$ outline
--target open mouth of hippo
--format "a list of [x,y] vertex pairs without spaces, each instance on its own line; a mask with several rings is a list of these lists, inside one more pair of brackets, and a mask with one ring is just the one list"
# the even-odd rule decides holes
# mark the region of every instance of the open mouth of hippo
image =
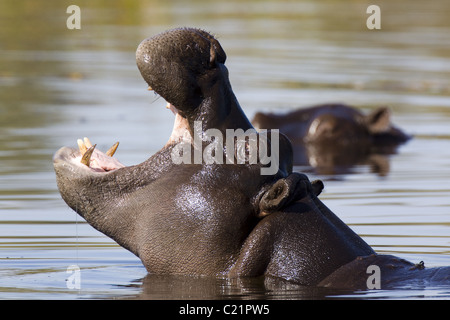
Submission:
[[[85,137],[77,140],[78,150],[73,148],[62,148],[55,154],[54,159],[55,162],[68,162],[73,165],[89,168],[92,172],[105,173],[126,167],[126,165],[122,164],[119,160],[113,157],[119,145],[118,141],[104,153],[98,149],[96,144],[92,144],[89,138]],[[172,111],[175,117],[172,132],[168,140],[163,149],[169,146],[177,143],[181,141],[190,141],[191,137],[189,131],[189,125],[187,120],[179,114],[178,109],[170,103],[167,103],[166,108]]]
[[[163,148],[150,158],[147,166],[142,163],[141,170],[148,169],[150,174],[162,165],[185,164],[251,164],[265,175],[277,174],[279,167],[279,145],[278,132],[270,132],[270,140],[267,134],[257,133],[243,112],[232,91],[225,65],[226,54],[213,36],[201,30],[195,29],[177,29],[143,40],[136,50],[136,61],[139,70],[149,88],[167,101],[167,106],[175,115],[172,133]],[[128,175],[139,177],[132,172],[131,166],[126,166],[113,157],[117,145],[105,153],[97,149],[87,138],[78,140],[79,150],[65,147],[58,150],[53,159],[55,167],[61,167],[71,175],[98,173],[104,175],[126,167],[131,169],[123,171]],[[285,149],[290,149],[290,144],[282,138]],[[155,158],[164,163],[151,164]],[[290,159],[286,166],[290,167]],[[114,176],[107,179],[114,180]]]

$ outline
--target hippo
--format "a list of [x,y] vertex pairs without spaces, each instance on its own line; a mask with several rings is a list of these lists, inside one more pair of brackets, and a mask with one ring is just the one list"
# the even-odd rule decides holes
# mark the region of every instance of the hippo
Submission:
[[352,106],[339,103],[331,103],[306,108],[302,108],[283,114],[257,112],[252,121],[255,128],[278,129],[291,140],[294,150],[294,165],[313,167],[318,174],[348,173],[354,165],[363,164],[369,164],[375,172],[381,175],[386,175],[389,171],[389,163],[386,156],[396,153],[398,147],[408,141],[412,137],[392,124],[390,109],[386,107],[380,107],[366,115]]
[[[168,142],[146,161],[136,165],[126,166],[113,157],[117,144],[105,153],[100,151],[87,139],[77,141],[79,148],[63,147],[56,152],[53,159],[58,188],[64,201],[93,227],[139,257],[149,274],[162,275],[192,275],[234,278],[267,277],[309,286],[359,286],[362,281],[364,289],[369,265],[377,264],[381,269],[381,281],[389,280],[383,276],[384,269],[401,277],[422,272],[415,264],[387,256],[379,255],[317,198],[324,186],[320,180],[310,181],[305,174],[294,172],[292,162],[293,152],[289,139],[275,131],[257,133],[241,108],[233,92],[225,65],[226,54],[216,38],[203,30],[194,28],[177,28],[160,33],[141,42],[136,51],[137,66],[147,85],[168,102],[168,107],[175,115],[173,130]],[[273,165],[262,158],[252,161],[252,153],[265,147],[278,154],[274,172],[262,172]],[[241,130],[245,136],[241,148],[221,145],[220,134],[226,135],[232,133],[239,140]],[[214,148],[213,157],[196,158],[197,148],[205,148],[204,153]],[[240,163],[229,161],[238,158],[239,150],[250,156]],[[255,147],[251,140],[256,137],[258,141]],[[209,129],[215,135],[206,135]]]

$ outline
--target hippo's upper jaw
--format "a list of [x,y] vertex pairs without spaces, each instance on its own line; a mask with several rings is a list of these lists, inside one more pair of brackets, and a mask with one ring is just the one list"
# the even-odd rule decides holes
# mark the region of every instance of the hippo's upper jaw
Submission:
[[181,28],[165,32],[144,40],[138,47],[136,53],[137,65],[144,79],[150,87],[167,101],[178,108],[183,116],[190,115],[198,108],[207,94],[208,87],[212,82],[210,78],[217,73],[213,71],[220,65],[225,63],[226,55],[219,43],[213,36],[202,30],[191,28]]
[[228,71],[225,65],[226,55],[219,42],[211,35],[203,30],[192,28],[180,28],[167,31],[144,40],[139,45],[136,52],[136,59],[138,68],[149,87],[177,109],[180,115],[187,120],[192,134],[194,121],[202,121],[204,130],[209,128],[248,129],[253,127],[241,109],[231,87],[228,77]]

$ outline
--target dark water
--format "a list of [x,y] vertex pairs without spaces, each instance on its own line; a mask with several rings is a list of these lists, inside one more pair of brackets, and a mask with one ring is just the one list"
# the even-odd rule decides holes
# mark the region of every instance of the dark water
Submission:
[[[371,3],[363,1],[188,1],[74,1],[16,1],[2,0],[0,8],[0,299],[77,299],[89,298],[206,299],[210,298],[263,299],[381,298],[385,299],[450,298],[450,288],[382,290],[347,292],[301,287],[255,279],[238,281],[223,279],[149,276],[138,259],[92,228],[65,205],[58,194],[51,160],[54,152],[63,145],[75,146],[77,138],[88,137],[104,150],[117,141],[121,142],[117,156],[124,164],[136,164],[146,159],[165,143],[172,128],[173,115],[164,108],[165,102],[148,91],[135,66],[135,49],[141,40],[166,29],[179,26],[201,27],[216,34],[227,53],[231,82],[239,101],[250,118],[258,111],[280,111],[327,102],[344,102],[358,106],[367,111],[381,105],[390,105],[396,124],[415,137],[395,155],[385,159],[389,169],[386,175],[375,174],[368,165],[355,166],[350,173],[322,176],[310,173],[311,179],[320,178],[326,182],[321,198],[336,214],[380,253],[394,254],[414,262],[425,261],[426,266],[450,265],[450,30],[448,1],[376,1],[382,10],[382,29],[369,31],[366,26],[366,9]],[[81,9],[81,30],[68,30],[66,7],[76,3]],[[66,273],[71,264],[80,267],[80,288],[71,288],[73,273]],[[308,167],[296,169],[310,172]]]

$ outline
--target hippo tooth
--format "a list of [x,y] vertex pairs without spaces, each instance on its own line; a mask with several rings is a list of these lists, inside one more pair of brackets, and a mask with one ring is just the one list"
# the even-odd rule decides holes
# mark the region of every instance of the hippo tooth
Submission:
[[82,157],[81,162],[83,164],[84,164],[89,167],[90,165],[90,160],[93,152],[96,146],[96,145],[89,147]]
[[84,155],[87,150],[87,149],[83,141],[84,140],[78,139],[77,142],[79,149],[82,155]]
[[114,155],[118,147],[119,143],[120,142],[116,142],[106,153],[106,155],[110,156],[111,158]]
[[90,141],[87,137],[84,137],[84,141],[86,148],[90,148],[92,147],[92,143]]

